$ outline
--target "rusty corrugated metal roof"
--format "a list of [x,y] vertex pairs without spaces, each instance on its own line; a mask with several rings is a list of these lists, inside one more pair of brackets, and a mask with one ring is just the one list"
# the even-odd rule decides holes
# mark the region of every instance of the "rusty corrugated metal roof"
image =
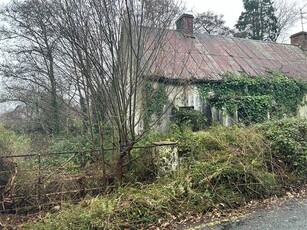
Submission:
[[293,45],[259,41],[230,37],[226,37],[210,35],[196,35],[195,38],[185,37],[178,31],[168,31],[167,36],[167,41],[163,47],[163,51],[160,52],[152,68],[152,74],[156,76],[161,76],[170,79],[191,79],[207,81],[214,80],[222,80],[224,75],[231,74],[237,75],[246,74],[253,76],[261,75],[266,76],[273,71],[279,72],[290,77],[294,77],[303,79],[307,81],[307,57],[305,52],[298,47]]

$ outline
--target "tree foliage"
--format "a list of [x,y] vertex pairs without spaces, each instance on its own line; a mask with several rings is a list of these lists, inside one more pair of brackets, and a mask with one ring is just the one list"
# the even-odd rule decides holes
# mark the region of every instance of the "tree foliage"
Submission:
[[221,14],[216,14],[212,11],[207,11],[196,15],[196,17],[194,21],[194,29],[196,33],[204,33],[214,35],[221,35],[226,36],[233,35],[235,31],[231,29],[225,25],[225,20],[222,18],[225,17]]
[[239,30],[238,36],[252,39],[256,40],[271,41],[276,41],[278,34],[278,23],[277,19],[275,15],[275,11],[272,0],[243,0],[244,10],[241,14],[235,27]]

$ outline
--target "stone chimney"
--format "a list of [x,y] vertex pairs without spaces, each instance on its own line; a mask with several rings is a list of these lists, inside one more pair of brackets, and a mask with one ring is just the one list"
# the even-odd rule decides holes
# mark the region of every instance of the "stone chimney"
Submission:
[[193,31],[193,22],[194,16],[190,14],[184,14],[180,16],[178,20],[177,18],[176,25],[176,27],[177,31],[181,32],[185,37],[195,37]]
[[291,41],[291,45],[295,45],[298,46],[303,49],[307,49],[307,32],[301,31],[303,32],[301,32],[294,34],[290,37]]

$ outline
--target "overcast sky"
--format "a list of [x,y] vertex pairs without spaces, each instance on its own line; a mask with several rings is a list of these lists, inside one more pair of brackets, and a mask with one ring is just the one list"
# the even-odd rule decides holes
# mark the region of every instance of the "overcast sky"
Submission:
[[[225,24],[231,28],[233,28],[237,21],[240,15],[243,10],[243,1],[241,0],[182,0],[187,3],[186,4],[188,11],[195,14],[196,13],[200,13],[205,11],[210,10],[218,14],[223,14],[226,22],[227,23]],[[301,8],[305,5],[306,13],[307,11],[307,0],[285,0],[288,2],[298,2]],[[288,35],[301,31],[301,23],[297,21],[297,24],[293,30],[289,31]],[[10,1],[11,0],[0,0],[0,3],[6,3]],[[307,29],[307,18],[306,21],[306,26],[305,26]]]
[[[200,13],[205,11],[210,10],[218,14],[223,14],[225,19],[227,27],[233,28],[237,21],[240,15],[243,10],[243,1],[241,0],[185,0],[187,8],[192,13]],[[285,0],[288,2],[296,2],[299,4],[300,8],[304,6],[305,12],[307,12],[307,0]],[[294,28],[290,31],[288,33],[289,37],[292,34],[299,32],[302,30],[301,22],[299,21]],[[306,17],[305,31],[306,31],[307,25],[307,15],[305,15]],[[289,42],[289,40],[285,41],[283,42]]]
[[218,14],[223,14],[227,25],[230,27],[233,27],[243,9],[243,1],[241,0],[186,0],[186,5],[189,10],[193,13],[200,13],[205,11],[210,10]]

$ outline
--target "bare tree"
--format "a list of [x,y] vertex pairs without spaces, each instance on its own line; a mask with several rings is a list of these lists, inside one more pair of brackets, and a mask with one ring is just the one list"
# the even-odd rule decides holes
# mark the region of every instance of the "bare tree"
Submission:
[[[112,126],[114,138],[114,145],[117,149],[117,179],[121,181],[124,158],[129,154],[133,147],[144,135],[149,130],[142,128],[142,122],[146,113],[142,107],[143,88],[147,81],[158,81],[152,77],[154,64],[168,38],[168,30],[178,10],[176,2],[170,1],[109,0],[53,0],[54,12],[58,12],[56,25],[63,44],[68,44],[67,51],[76,67],[80,72],[80,84],[85,84],[81,87],[88,91],[92,99],[91,105],[96,113],[100,132],[101,146],[103,137],[103,123],[107,120]],[[155,117],[150,125],[156,124],[162,115]]]
[[[1,66],[1,71],[4,77],[7,79],[8,89],[12,89],[11,92],[15,94],[15,98],[21,99],[26,94],[26,91],[32,91],[33,85],[41,91],[47,92],[49,96],[48,100],[41,101],[40,106],[48,111],[50,124],[48,128],[50,132],[58,133],[60,128],[59,117],[59,103],[58,98],[61,79],[57,79],[56,74],[55,52],[58,38],[53,30],[51,19],[52,12],[46,6],[47,2],[39,0],[30,0],[22,1],[14,0],[1,11],[1,17],[4,22],[4,24],[0,31],[2,38],[2,42],[6,42],[2,46],[2,50],[5,55],[5,60]],[[38,101],[29,98],[27,101],[29,106],[31,101],[37,105]]]
[[225,20],[222,18],[224,17],[221,13],[220,15],[216,14],[212,11],[207,11],[196,15],[194,26],[195,32],[200,33],[204,33],[214,35],[230,36],[234,34],[234,30],[231,29],[225,25]]
[[[2,34],[7,39],[19,42],[11,46],[8,53],[13,54],[17,61],[2,66],[2,72],[8,77],[15,92],[19,89],[21,95],[28,95],[27,92],[33,92],[33,85],[37,92],[36,96],[41,95],[45,92],[50,93],[51,100],[50,105],[52,117],[54,121],[54,130],[58,129],[57,124],[59,108],[58,100],[68,95],[73,99],[79,100],[82,114],[86,117],[85,125],[89,126],[93,137],[94,115],[99,130],[101,151],[103,151],[104,130],[104,123],[110,123],[113,133],[113,144],[117,151],[117,177],[120,182],[123,172],[124,158],[129,155],[133,147],[162,117],[163,113],[151,117],[150,125],[145,127],[143,122],[148,113],[143,105],[145,85],[149,82],[154,88],[164,80],[156,76],[157,71],[160,67],[155,64],[158,57],[165,62],[168,58],[163,58],[167,53],[163,48],[172,35],[169,29],[179,9],[178,1],[152,0],[148,1],[136,0],[53,0],[46,1],[38,0],[27,0],[25,1],[15,1],[1,13],[6,20],[8,27],[2,28]],[[167,111],[176,95],[177,89],[169,87],[165,92],[168,99],[164,106],[163,111]],[[146,93],[147,98],[153,96]]]
[[274,2],[275,14],[277,18],[278,28],[278,37],[280,41],[282,41],[289,38],[287,33],[290,29],[294,27],[295,23],[299,20],[300,17],[298,3],[285,0],[275,0]]

